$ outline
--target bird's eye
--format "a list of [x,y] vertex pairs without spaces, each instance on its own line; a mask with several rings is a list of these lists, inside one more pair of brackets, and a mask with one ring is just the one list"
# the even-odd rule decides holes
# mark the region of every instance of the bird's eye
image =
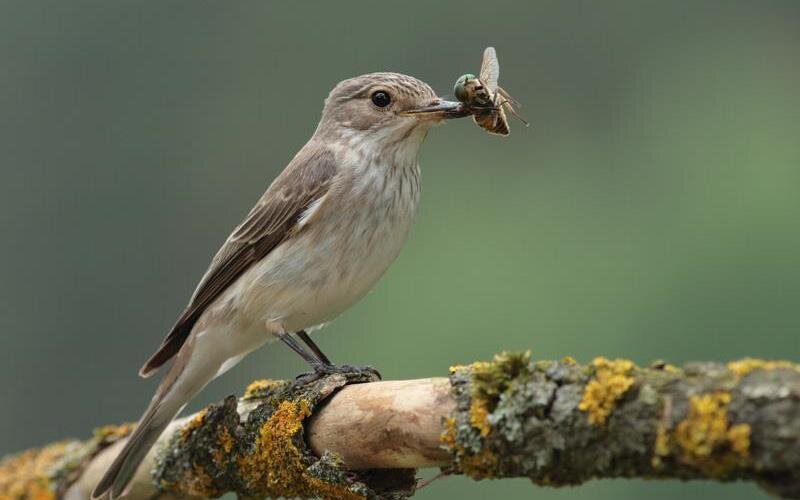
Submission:
[[374,105],[381,108],[388,106],[391,102],[391,99],[388,93],[384,91],[375,91],[371,96],[371,100]]
[[465,74],[458,78],[454,86],[454,94],[457,100],[461,102],[465,102],[468,98],[468,94],[466,88],[466,83],[470,80],[476,79],[476,76],[472,74]]

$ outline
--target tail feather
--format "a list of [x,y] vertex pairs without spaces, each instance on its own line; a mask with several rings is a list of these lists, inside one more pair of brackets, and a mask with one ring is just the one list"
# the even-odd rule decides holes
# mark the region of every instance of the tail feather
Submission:
[[124,495],[140,464],[174,417],[180,412],[187,402],[197,394],[207,383],[213,379],[221,363],[220,359],[210,359],[204,354],[192,358],[192,345],[188,344],[180,353],[159,386],[147,409],[141,418],[137,427],[91,494],[93,499],[104,498],[111,500]]
[[160,401],[154,400],[123,448],[95,488],[92,494],[92,499],[98,499],[108,493],[111,500],[122,496],[143,460],[180,408],[170,411],[160,406]]
[[[124,495],[139,466],[171,421],[193,397],[221,372],[235,364],[247,351],[232,353],[225,349],[221,349],[216,339],[220,336],[225,339],[228,331],[224,330],[219,333],[209,330],[209,334],[200,341],[193,337],[183,344],[138,425],[92,493],[92,499],[106,498],[112,500]],[[261,344],[253,344],[251,350]]]

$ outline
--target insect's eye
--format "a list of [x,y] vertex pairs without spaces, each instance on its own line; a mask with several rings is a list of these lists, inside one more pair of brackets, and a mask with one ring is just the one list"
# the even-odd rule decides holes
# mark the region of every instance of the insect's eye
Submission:
[[374,105],[378,107],[383,108],[387,106],[391,103],[391,97],[387,92],[383,91],[375,91],[371,96],[371,100]]
[[454,94],[456,98],[461,102],[465,102],[468,98],[468,94],[466,88],[466,83],[470,80],[476,79],[476,76],[472,74],[464,74],[456,80],[454,87]]

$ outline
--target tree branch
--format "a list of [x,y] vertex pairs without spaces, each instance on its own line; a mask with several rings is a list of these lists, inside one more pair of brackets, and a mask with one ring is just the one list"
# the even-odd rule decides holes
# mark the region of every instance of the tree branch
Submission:
[[[594,478],[632,477],[756,481],[771,493],[787,498],[800,498],[800,366],[789,362],[750,360],[727,363],[695,363],[679,368],[660,362],[643,369],[628,361],[599,358],[585,366],[570,359],[532,362],[527,355],[501,354],[492,361],[451,368],[450,378],[376,382],[366,369],[334,374],[304,385],[275,381],[254,382],[241,400],[233,397],[170,425],[135,477],[132,498],[209,498],[233,490],[243,497],[405,498],[414,492],[413,468],[437,466],[450,473],[463,473],[475,479],[529,477],[535,484],[553,486],[580,484]],[[91,440],[61,443],[10,457],[0,463],[0,499],[88,498],[90,490],[119,451],[131,426],[98,429]]]

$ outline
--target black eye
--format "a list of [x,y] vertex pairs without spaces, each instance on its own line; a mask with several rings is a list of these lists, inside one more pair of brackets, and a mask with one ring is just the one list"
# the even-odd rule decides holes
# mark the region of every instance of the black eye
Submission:
[[391,103],[391,99],[388,93],[384,91],[375,91],[371,96],[371,100],[374,105],[382,108],[387,106]]

